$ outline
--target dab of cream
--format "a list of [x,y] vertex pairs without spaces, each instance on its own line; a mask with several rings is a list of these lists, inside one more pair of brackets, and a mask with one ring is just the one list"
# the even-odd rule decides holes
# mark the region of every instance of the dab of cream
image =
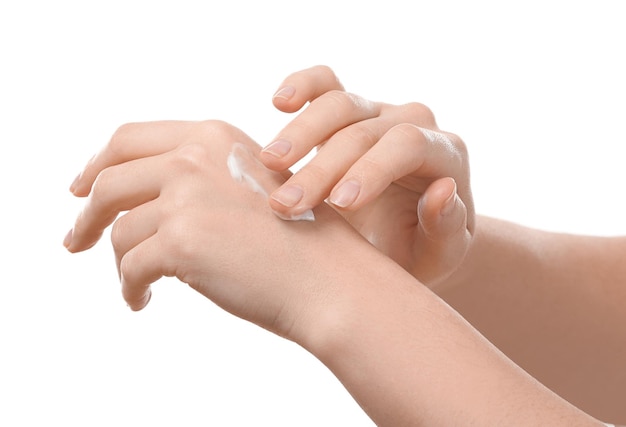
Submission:
[[[232,178],[236,181],[245,185],[255,192],[269,198],[269,195],[283,183],[284,179],[282,175],[265,167],[243,143],[234,143],[232,148],[227,158],[227,166]],[[313,210],[309,209],[299,214],[291,216],[287,216],[275,211],[274,212],[278,217],[284,220],[298,221],[300,220],[315,221]]]

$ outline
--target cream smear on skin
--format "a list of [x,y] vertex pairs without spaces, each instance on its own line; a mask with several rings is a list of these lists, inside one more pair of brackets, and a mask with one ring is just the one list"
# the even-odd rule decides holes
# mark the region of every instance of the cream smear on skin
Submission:
[[[246,186],[253,191],[262,195],[269,200],[269,195],[284,182],[284,177],[279,173],[266,168],[243,143],[234,143],[230,152],[227,158],[227,166],[232,178],[236,181]],[[291,216],[286,216],[274,211],[277,216],[283,220],[298,221],[304,220],[309,221],[315,221],[313,210],[309,209],[300,214]]]

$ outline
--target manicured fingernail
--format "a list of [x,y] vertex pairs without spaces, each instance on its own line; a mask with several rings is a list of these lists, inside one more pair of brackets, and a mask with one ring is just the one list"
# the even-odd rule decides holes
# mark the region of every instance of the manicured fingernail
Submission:
[[289,100],[295,93],[295,88],[291,86],[287,86],[280,88],[273,96],[273,98],[281,98],[287,100]]
[[357,198],[360,192],[361,186],[358,182],[352,180],[348,180],[341,184],[338,188],[334,190],[330,196],[330,202],[339,207],[343,208],[348,206],[352,204]]
[[448,197],[444,202],[441,210],[440,213],[442,216],[446,216],[452,213],[453,212],[456,205],[457,196],[456,191],[456,183],[453,190],[451,193]]
[[293,207],[302,199],[303,195],[303,190],[300,186],[294,185],[288,185],[281,188],[274,193],[270,197],[286,207]]
[[65,248],[69,248],[69,247],[71,244],[73,232],[73,229],[70,229],[64,239],[63,244]]
[[278,158],[282,158],[289,152],[291,148],[291,143],[288,141],[283,139],[279,139],[266,146],[262,151],[274,156]]

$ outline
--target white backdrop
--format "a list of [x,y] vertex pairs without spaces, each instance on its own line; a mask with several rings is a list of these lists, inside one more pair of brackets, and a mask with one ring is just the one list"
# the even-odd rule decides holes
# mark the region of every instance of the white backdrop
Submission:
[[138,314],[127,309],[121,298],[108,236],[91,251],[70,256],[60,244],[83,203],[66,190],[89,157],[125,122],[164,119],[224,119],[238,126],[264,145],[290,118],[272,109],[271,95],[288,73],[316,64],[333,66],[348,90],[376,100],[400,103],[419,100],[433,108],[441,128],[461,135],[469,147],[477,212],[551,230],[609,235],[625,233],[623,192],[626,101],[625,29],[622,1],[428,2],[374,1],[168,1],[9,1],[0,4],[0,173],[3,276],[0,287],[0,425],[126,426],[173,425],[368,426],[372,424],[325,367],[299,347],[228,314],[174,279],[157,282],[150,305]]

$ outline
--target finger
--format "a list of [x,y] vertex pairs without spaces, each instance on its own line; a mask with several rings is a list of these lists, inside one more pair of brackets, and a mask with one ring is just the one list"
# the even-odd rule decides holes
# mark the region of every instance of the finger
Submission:
[[275,107],[284,112],[294,112],[299,110],[304,104],[317,98],[328,91],[337,90],[342,91],[345,89],[331,68],[323,65],[318,65],[290,74],[281,84],[278,90],[274,93],[272,101]]
[[120,273],[122,289],[122,295],[127,304],[134,312],[143,309],[149,301],[151,296],[150,285],[163,276],[170,275],[168,257],[163,256],[163,251],[161,247],[158,235],[154,235],[133,248],[122,257],[120,264]]
[[148,239],[158,231],[159,221],[162,215],[159,206],[159,199],[155,199],[147,202],[134,208],[123,215],[115,221],[111,233],[111,240],[114,252],[118,274],[121,274],[120,266],[121,260],[125,254],[142,242]]
[[296,214],[303,210],[312,208],[320,204],[329,194],[331,189],[356,161],[372,148],[392,125],[388,122],[379,118],[375,118],[359,122],[337,132],[319,149],[314,157],[291,177],[281,188],[271,194],[270,205],[274,211],[283,214]]
[[415,251],[414,259],[417,261],[413,267],[416,276],[430,286],[434,286],[452,274],[458,265],[460,265],[467,252],[471,238],[467,225],[467,210],[462,200],[458,195],[455,181],[450,176],[435,181],[428,187],[418,204],[418,226],[416,230]]
[[181,144],[187,135],[194,122],[173,121],[160,121],[158,122],[132,123],[121,126],[113,135],[107,145],[90,160],[72,184],[69,190],[76,196],[87,196],[98,174],[108,167],[144,157],[156,155],[169,151]]
[[445,176],[459,177],[464,171],[464,159],[448,136],[444,134],[419,127],[412,124],[405,123],[393,127],[366,153],[347,171],[345,175],[331,191],[329,200],[336,206],[343,209],[356,210],[379,195],[393,182],[421,191],[420,187],[424,185],[425,179],[429,180]]
[[88,249],[98,241],[106,227],[110,225],[122,211],[126,211],[158,197],[161,188],[162,178],[162,160],[156,157],[150,157],[128,162],[108,168],[101,172],[95,182],[90,196],[85,206],[79,215],[71,232],[71,238],[65,241],[67,249],[71,252],[76,252]]
[[261,160],[268,167],[275,170],[283,170],[289,168],[308,153],[315,147],[323,143],[340,130],[354,123],[375,117],[379,114],[382,104],[366,100],[356,95],[341,91],[329,91],[312,102],[309,107],[288,124],[279,134],[277,138],[263,149],[261,153]]

